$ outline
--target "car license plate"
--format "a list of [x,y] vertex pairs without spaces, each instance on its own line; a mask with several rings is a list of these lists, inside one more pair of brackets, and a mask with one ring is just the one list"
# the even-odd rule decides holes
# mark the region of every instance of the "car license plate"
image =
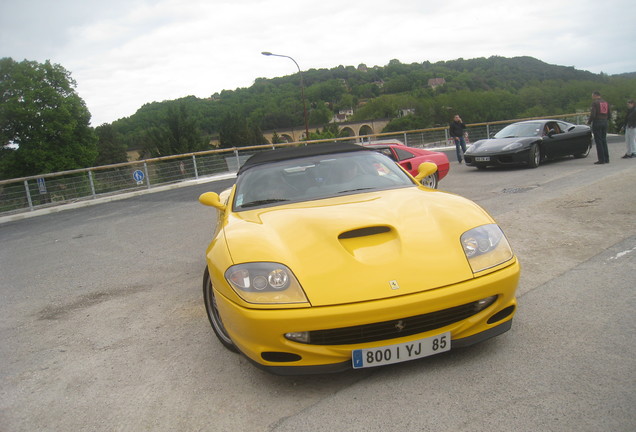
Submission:
[[475,157],[475,161],[478,162],[488,162],[490,161],[490,157]]
[[408,342],[380,347],[363,349],[359,349],[352,351],[352,361],[354,369],[372,367],[397,363],[412,360],[429,356],[450,350],[451,346],[451,336],[449,331],[435,336]]

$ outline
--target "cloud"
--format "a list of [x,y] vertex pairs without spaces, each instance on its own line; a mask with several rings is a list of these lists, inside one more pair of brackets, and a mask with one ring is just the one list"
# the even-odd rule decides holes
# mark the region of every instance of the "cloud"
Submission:
[[407,63],[493,56],[532,56],[547,62],[598,72],[615,73],[636,71],[636,58],[628,54],[636,35],[627,12],[633,9],[631,1],[611,0],[604,2],[589,0],[567,3],[542,0],[515,2],[509,0],[425,2],[418,0],[403,0],[395,4],[380,0],[321,1],[273,0],[112,0],[108,2],[79,0],[3,0],[0,4],[0,56],[41,61],[48,59],[65,67],[78,83],[78,91],[93,115],[93,126],[131,115],[145,103],[193,95],[206,98],[216,92],[250,86],[259,77],[269,78],[297,73],[296,67],[289,59],[261,56],[266,51],[292,56],[303,70],[361,64],[385,66],[392,58]]

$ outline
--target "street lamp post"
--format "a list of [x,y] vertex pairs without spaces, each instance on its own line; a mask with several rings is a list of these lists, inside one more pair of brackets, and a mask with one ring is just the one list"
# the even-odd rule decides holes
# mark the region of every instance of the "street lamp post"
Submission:
[[300,77],[301,96],[303,105],[303,110],[306,136],[306,140],[309,140],[308,118],[307,111],[306,102],[304,92],[304,85],[303,76],[300,68],[297,62],[292,57],[285,55],[276,54],[269,52],[263,52],[260,54],[267,56],[271,56],[284,57],[289,59],[293,61],[296,66],[297,66]]

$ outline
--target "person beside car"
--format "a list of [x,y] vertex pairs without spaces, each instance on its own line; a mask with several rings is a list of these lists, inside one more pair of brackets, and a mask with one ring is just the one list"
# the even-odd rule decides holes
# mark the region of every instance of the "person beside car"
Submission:
[[453,120],[449,126],[449,132],[455,144],[458,162],[461,164],[463,160],[463,155],[466,150],[466,145],[464,137],[464,133],[466,126],[459,115],[455,115]]
[[604,164],[609,163],[609,155],[607,143],[607,136],[609,112],[609,105],[606,101],[602,99],[601,93],[595,90],[592,94],[593,101],[592,103],[590,116],[587,123],[592,126],[592,132],[594,136],[594,140],[596,145],[598,160],[593,164]]
[[634,99],[627,102],[628,108],[624,123],[625,134],[626,148],[626,154],[622,158],[636,158],[636,111]]

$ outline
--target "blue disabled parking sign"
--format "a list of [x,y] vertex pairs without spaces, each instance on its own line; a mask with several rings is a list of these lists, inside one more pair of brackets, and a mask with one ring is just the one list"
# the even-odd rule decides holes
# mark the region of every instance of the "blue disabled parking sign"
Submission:
[[138,183],[136,184],[141,185],[143,182],[145,176],[143,171],[139,170],[135,170],[133,173],[133,179]]

